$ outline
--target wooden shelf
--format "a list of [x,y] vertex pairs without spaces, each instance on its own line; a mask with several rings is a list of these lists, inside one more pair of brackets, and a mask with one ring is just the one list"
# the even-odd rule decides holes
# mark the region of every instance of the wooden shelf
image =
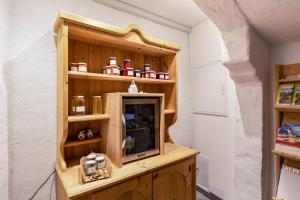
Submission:
[[294,154],[281,151],[275,150],[271,151],[276,155],[287,158],[294,160],[300,161],[300,155],[298,155]]
[[97,73],[82,72],[78,72],[68,71],[68,77],[71,79],[79,79],[94,80],[98,80],[113,81],[128,82],[135,81],[136,83],[155,84],[174,84],[175,82],[175,80],[163,80],[157,79],[145,78],[129,77],[125,76],[109,75]]
[[101,114],[103,115],[90,115],[74,116],[68,116],[68,122],[75,122],[90,121],[102,120],[106,120],[110,118],[110,115],[106,114]]
[[285,82],[300,82],[300,78],[292,78],[288,79],[279,79],[279,82],[282,82],[280,83]]
[[175,114],[175,110],[171,109],[166,109],[165,111],[164,109],[164,114]]
[[300,112],[300,106],[296,106],[280,105],[274,105],[274,109],[278,110],[276,111],[289,112]]
[[99,137],[95,138],[94,138],[81,141],[75,140],[71,140],[66,142],[64,146],[65,148],[67,147],[71,147],[76,146],[89,144],[94,143],[100,142],[101,140],[101,138]]

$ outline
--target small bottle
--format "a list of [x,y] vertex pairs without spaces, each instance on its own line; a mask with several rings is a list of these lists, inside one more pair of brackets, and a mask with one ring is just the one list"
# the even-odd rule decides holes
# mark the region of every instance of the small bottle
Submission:
[[103,114],[102,104],[102,100],[101,96],[95,96],[91,97],[93,98],[93,115],[98,115]]

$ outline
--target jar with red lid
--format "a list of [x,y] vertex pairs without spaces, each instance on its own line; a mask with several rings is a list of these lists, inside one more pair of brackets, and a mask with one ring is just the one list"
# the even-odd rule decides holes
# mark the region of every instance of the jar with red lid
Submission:
[[156,72],[152,70],[150,70],[149,73],[149,78],[157,79],[156,78]]
[[132,68],[131,65],[131,60],[129,59],[124,59],[124,69],[131,69]]
[[140,78],[141,78],[141,70],[134,70],[134,76]]
[[144,64],[144,71],[150,71],[150,64]]
[[163,72],[158,72],[157,75],[157,77],[155,78],[163,80],[165,79],[165,73]]
[[164,73],[165,79],[166,80],[170,80],[170,76],[169,73]]
[[142,73],[142,77],[145,78],[150,78],[150,72],[149,71],[145,71],[143,72]]
[[133,68],[127,68],[122,70],[122,75],[125,76],[134,76],[134,73]]

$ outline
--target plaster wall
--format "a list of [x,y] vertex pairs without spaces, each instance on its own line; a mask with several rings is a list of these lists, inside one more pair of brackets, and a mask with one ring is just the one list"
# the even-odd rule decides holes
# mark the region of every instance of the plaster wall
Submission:
[[[135,16],[130,15],[102,5],[90,0],[46,0],[42,1],[36,0],[14,0],[12,10],[12,19],[11,30],[12,28],[11,42],[12,50],[8,69],[8,96],[9,116],[8,120],[9,126],[9,147],[10,179],[10,195],[9,199],[28,199],[34,192],[46,177],[53,171],[56,151],[56,57],[55,37],[52,30],[55,19],[60,9],[72,12],[117,26],[123,27],[131,23],[139,24],[151,36],[181,44],[182,49],[179,55],[179,113],[176,125],[173,126],[170,131],[172,136],[176,142],[189,146],[193,146],[193,128],[191,94],[191,75],[188,69],[189,63],[188,34],[183,32],[160,25]],[[50,194],[51,180],[41,190],[36,199],[48,199]]]
[[5,67],[8,55],[9,44],[8,39],[9,41],[9,30],[8,26],[10,17],[10,13],[8,12],[10,7],[10,0],[3,0],[0,5],[0,36],[1,34],[0,41],[0,158],[1,156],[0,163],[0,200],[8,200],[8,147],[7,142],[8,138],[7,121],[7,90],[5,80]]
[[[199,169],[197,176],[197,185],[213,193],[219,197],[226,200],[234,199],[234,178],[233,174],[234,164],[234,155],[235,133],[234,131],[235,113],[236,106],[238,106],[237,97],[235,90],[235,86],[226,68],[227,76],[225,81],[226,89],[227,116],[223,116],[202,114],[193,114],[195,135],[194,140],[194,145],[201,153],[197,159],[197,166]],[[189,36],[190,48],[190,55],[191,65],[193,72],[199,67],[209,67],[223,60],[221,47],[222,43],[220,32],[210,20],[206,20],[206,21],[195,26],[192,29]],[[197,88],[197,73],[193,73],[193,87]],[[218,101],[218,99],[213,98],[209,100],[214,104],[214,101]],[[202,160],[204,157],[204,162],[208,161],[205,165]],[[203,167],[208,163],[208,168]],[[209,83],[207,86],[207,90],[209,90]],[[210,76],[209,74],[205,74],[205,76]]]
[[[269,102],[271,102],[269,106],[271,115],[271,122],[270,136],[270,140],[272,143],[270,144],[271,148],[274,148],[275,142],[275,114],[273,108],[273,106],[275,102],[275,98],[276,94],[275,91],[278,88],[274,88],[275,82],[274,78],[275,72],[275,65],[278,64],[289,64],[300,63],[300,42],[295,42],[293,43],[287,43],[273,44],[270,48],[270,83],[271,83],[269,87],[270,93],[270,97]],[[270,184],[272,186],[271,191],[274,196],[275,192],[275,157],[273,156],[271,160],[271,163],[269,167],[271,177]]]

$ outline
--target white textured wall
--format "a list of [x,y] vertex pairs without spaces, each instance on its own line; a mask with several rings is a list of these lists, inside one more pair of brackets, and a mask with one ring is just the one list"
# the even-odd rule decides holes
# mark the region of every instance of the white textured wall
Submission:
[[[270,48],[270,81],[271,83],[269,88],[270,92],[270,98],[269,102],[271,102],[269,106],[271,111],[271,116],[274,116],[271,118],[271,122],[270,141],[273,142],[269,145],[273,148],[275,143],[275,114],[273,108],[273,106],[275,102],[275,90],[274,86],[275,82],[274,78],[275,72],[275,65],[278,64],[289,64],[300,63],[300,42],[296,42],[294,43],[285,43],[273,45]],[[272,193],[274,196],[275,192],[275,158],[273,155],[271,164],[269,169],[272,180],[271,178]]]
[[7,58],[9,54],[9,28],[8,23],[9,25],[10,15],[9,11],[10,7],[10,3],[9,0],[5,0],[0,2],[0,62],[0,159],[0,178],[1,176],[0,183],[0,200],[8,200],[8,144],[7,115],[7,90],[5,80],[6,68],[6,64]]
[[[194,118],[195,146],[201,153],[197,161],[197,166],[199,169],[199,173],[197,177],[197,184],[202,187],[208,187],[207,189],[221,198],[227,200],[233,199],[234,193],[234,179],[233,174],[234,164],[233,160],[234,156],[235,133],[233,128],[235,117],[235,111],[238,107],[237,98],[235,90],[235,86],[229,75],[226,78],[226,82],[227,106],[228,116],[222,116],[199,114],[194,114]],[[206,21],[195,26],[189,34],[191,67],[208,66],[225,59],[222,55],[222,42],[220,32],[210,20],[206,20]],[[208,167],[206,171],[201,160],[201,155],[208,159]],[[207,176],[208,186],[205,186],[204,177],[202,176]],[[197,79],[196,73],[193,73],[193,80]],[[210,101],[218,101],[218,99],[210,99]],[[207,83],[207,90],[209,90],[209,83]],[[197,89],[197,84],[192,85]],[[208,73],[204,76],[210,76]],[[201,103],[201,101],[195,103]]]
[[[10,176],[10,199],[15,200],[28,199],[53,169],[54,165],[56,146],[56,57],[55,40],[52,28],[56,17],[60,9],[64,9],[68,11],[108,23],[113,25],[123,27],[130,23],[139,24],[150,35],[162,39],[175,42],[181,44],[182,50],[179,55],[179,111],[178,122],[171,130],[173,138],[179,143],[191,146],[193,143],[193,134],[191,109],[191,104],[190,74],[188,68],[189,63],[188,54],[188,34],[183,32],[166,27],[101,5],[91,0],[29,0],[25,1],[21,0],[14,0],[12,13],[13,17],[12,26],[12,54],[10,62],[8,79],[9,129],[9,154],[11,167]],[[41,191],[35,199],[48,199],[50,192],[50,181]]]

